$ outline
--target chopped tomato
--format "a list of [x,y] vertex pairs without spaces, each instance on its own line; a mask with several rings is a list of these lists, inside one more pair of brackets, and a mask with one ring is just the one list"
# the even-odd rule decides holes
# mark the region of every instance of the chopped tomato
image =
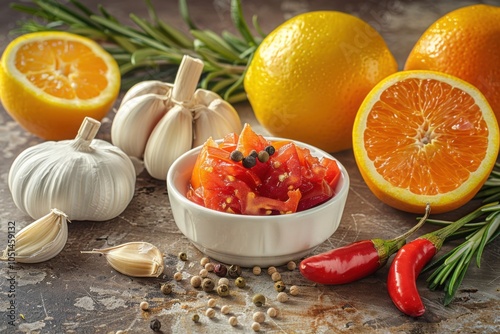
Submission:
[[[283,141],[272,143],[268,141],[262,136],[258,135],[246,123],[240,135],[232,134],[226,135],[219,145],[210,138],[202,148],[195,164],[187,197],[194,202],[211,209],[232,213],[254,215],[270,215],[291,213],[308,209],[324,202],[334,196],[336,184],[340,178],[340,169],[335,161],[327,158],[320,159],[312,155],[307,149],[296,146],[293,142]],[[244,167],[241,161],[233,161],[230,156],[232,150],[239,150],[244,156],[248,156],[252,150],[259,152],[264,150],[271,145],[276,145],[274,154],[270,155],[269,160],[261,162],[257,160],[256,164],[250,168]]]

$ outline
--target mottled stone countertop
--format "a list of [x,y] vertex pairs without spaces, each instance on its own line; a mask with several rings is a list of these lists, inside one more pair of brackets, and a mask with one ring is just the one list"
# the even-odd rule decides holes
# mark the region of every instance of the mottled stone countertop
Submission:
[[[150,333],[149,320],[156,318],[161,321],[163,333],[194,333],[251,332],[252,315],[255,310],[250,298],[256,290],[269,296],[270,304],[278,309],[281,315],[262,324],[262,333],[495,333],[500,327],[500,270],[499,266],[500,244],[497,240],[486,248],[481,268],[471,266],[455,299],[447,308],[442,305],[443,292],[427,290],[424,274],[417,282],[427,309],[425,315],[416,319],[401,314],[393,305],[386,291],[387,266],[373,275],[356,283],[339,286],[315,285],[301,277],[298,270],[290,271],[283,267],[278,268],[286,284],[300,286],[301,293],[282,305],[276,301],[272,282],[268,275],[255,276],[246,268],[243,272],[248,284],[246,289],[232,289],[231,297],[218,301],[214,320],[204,316],[209,295],[190,286],[189,277],[198,273],[201,268],[199,261],[203,256],[178,230],[173,219],[164,182],[152,179],[144,172],[138,176],[135,196],[127,209],[114,220],[102,222],[74,222],[70,224],[68,244],[58,256],[44,263],[9,267],[7,263],[0,263],[0,333],[116,333],[121,330],[130,333]],[[257,14],[264,31],[270,31],[286,19],[301,12],[322,9],[345,11],[361,17],[371,24],[382,34],[401,67],[413,44],[428,25],[448,11],[474,2],[388,0],[378,1],[354,1],[244,0],[244,12],[249,16]],[[351,149],[334,155],[348,170],[351,180],[350,193],[339,229],[314,252],[320,252],[358,240],[377,237],[390,238],[400,234],[415,222],[415,216],[397,211],[379,202],[367,188],[359,173]],[[8,170],[16,156],[25,149],[43,141],[25,132],[0,106],[0,246],[7,242],[8,224],[15,221],[17,231],[31,222],[31,218],[17,209],[12,200],[7,183]],[[148,241],[158,246],[165,254],[166,267],[164,276],[154,279],[136,279],[119,274],[107,265],[103,257],[81,254],[80,251],[139,240]],[[224,29],[232,30],[227,0],[201,1],[190,2],[193,19],[200,26],[219,32]],[[147,15],[143,1],[101,0],[110,12],[123,19],[132,11],[140,16]],[[5,3],[0,15],[0,51],[14,36],[8,33],[23,15],[7,8]],[[178,26],[183,26],[177,10],[177,1],[157,1],[153,4],[159,9],[159,15]],[[159,290],[159,283],[171,280],[176,271],[182,271],[185,279],[174,283],[174,293],[165,297]],[[246,102],[235,105],[243,121],[253,123],[258,131],[264,132],[255,121],[251,108]],[[229,304],[240,324],[236,327],[229,326],[226,315],[219,313],[222,304]],[[110,140],[111,111],[97,137]],[[478,203],[470,203],[464,208],[442,218],[450,219],[458,217]],[[190,259],[185,262],[178,260],[176,254],[184,250]],[[148,312],[140,311],[140,301],[148,301],[151,308]],[[194,324],[190,316],[197,311],[201,317],[200,323]],[[96,8],[98,0],[82,0],[92,8]],[[432,230],[433,226],[423,226],[423,233]],[[8,323],[14,313],[13,325]]]

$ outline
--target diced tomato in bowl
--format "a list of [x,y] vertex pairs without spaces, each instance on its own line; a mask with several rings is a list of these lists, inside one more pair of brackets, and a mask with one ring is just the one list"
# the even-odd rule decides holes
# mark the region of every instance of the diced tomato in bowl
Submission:
[[[230,134],[221,142],[216,142],[209,138],[202,148],[193,170],[190,186],[186,196],[194,202],[214,210],[230,213],[250,215],[264,215],[287,214],[309,209],[327,201],[335,195],[335,188],[339,180],[340,170],[336,161],[327,157],[316,158],[307,148],[297,146],[293,141],[280,141],[275,143],[257,134],[246,123],[240,135]],[[232,158],[231,154],[236,151],[240,152],[240,157],[248,157],[253,151],[255,163],[251,166],[245,166],[244,162]],[[264,156],[261,160],[258,155],[261,151]]]

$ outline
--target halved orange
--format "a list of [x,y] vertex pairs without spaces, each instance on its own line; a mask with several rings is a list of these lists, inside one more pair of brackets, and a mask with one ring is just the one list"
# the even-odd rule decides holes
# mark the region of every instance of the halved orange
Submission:
[[353,148],[356,161],[362,177],[375,196],[388,205],[401,210],[416,213],[423,213],[426,203],[430,203],[433,213],[441,213],[456,209],[472,199],[488,177],[496,161],[499,148],[499,127],[492,109],[485,98],[477,88],[458,78],[438,72],[428,71],[402,71],[385,78],[367,95],[358,112],[353,129]]
[[119,93],[121,76],[116,61],[100,46],[90,39],[66,32],[38,32],[21,36],[12,41],[4,51],[0,64],[0,99],[7,112],[26,130],[44,139],[55,140],[74,138],[84,118],[88,116],[98,120],[102,119],[111,108]]

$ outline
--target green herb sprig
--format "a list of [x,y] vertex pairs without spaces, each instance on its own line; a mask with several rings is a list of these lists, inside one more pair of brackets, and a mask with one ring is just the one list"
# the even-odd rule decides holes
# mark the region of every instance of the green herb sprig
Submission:
[[[467,223],[452,236],[452,238],[465,238],[463,242],[446,253],[425,267],[422,272],[432,271],[432,274],[427,278],[428,286],[431,290],[442,288],[445,293],[443,304],[448,305],[452,302],[463,280],[470,265],[475,257],[477,267],[480,267],[482,256],[486,245],[492,242],[500,233],[500,191],[500,164],[497,163],[486,182],[476,196],[476,198],[482,198],[483,204],[482,206],[460,219],[466,219]],[[428,219],[427,222],[438,225],[448,225],[454,222],[449,221]]]
[[245,71],[259,43],[265,36],[254,16],[253,27],[260,36],[253,36],[244,18],[240,0],[231,0],[231,18],[241,37],[225,31],[219,35],[210,30],[198,28],[190,18],[187,0],[179,0],[179,8],[180,14],[189,29],[188,34],[160,19],[150,0],[144,0],[149,14],[148,20],[131,13],[129,17],[136,26],[126,25],[108,12],[104,6],[98,5],[98,12],[94,12],[77,0],[69,0],[69,5],[55,0],[30,0],[31,6],[24,3],[13,3],[9,6],[15,10],[30,14],[34,18],[22,21],[14,33],[23,33],[56,30],[64,30],[90,38],[100,43],[114,58],[118,62],[122,76],[122,89],[126,90],[139,81],[155,79],[165,81],[173,79],[184,54],[199,58],[204,62],[204,74],[199,86],[219,94],[231,103],[246,100],[243,84]]

